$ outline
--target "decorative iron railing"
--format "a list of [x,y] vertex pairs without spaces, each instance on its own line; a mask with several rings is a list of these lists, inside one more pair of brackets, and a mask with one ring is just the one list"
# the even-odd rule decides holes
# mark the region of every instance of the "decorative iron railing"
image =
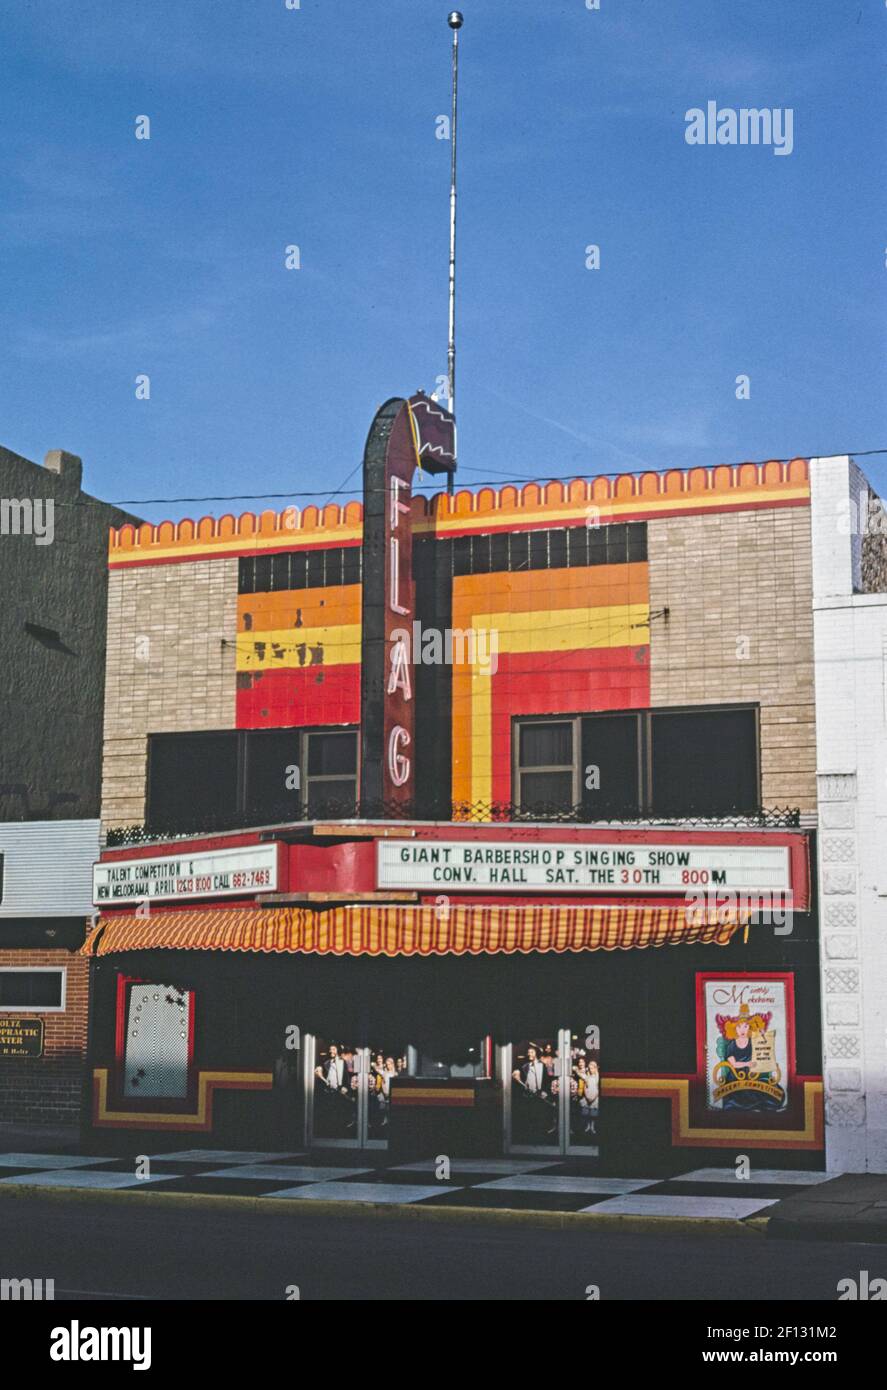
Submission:
[[379,821],[451,823],[455,825],[508,823],[549,825],[560,824],[626,829],[697,826],[706,829],[742,829],[752,828],[785,829],[799,828],[801,821],[799,808],[775,807],[750,812],[734,811],[716,815],[697,812],[690,807],[680,816],[629,815],[600,819],[589,819],[587,808],[581,806],[525,809],[513,803],[476,801],[451,804],[449,815],[441,816],[439,803],[424,804],[417,801],[408,809],[383,803],[378,805],[365,804],[306,820],[270,821],[257,814],[197,819],[184,816],[176,826],[133,825],[109,829],[104,837],[108,848],[162,841],[171,841],[240,830],[278,829],[292,832],[313,823],[330,824]]

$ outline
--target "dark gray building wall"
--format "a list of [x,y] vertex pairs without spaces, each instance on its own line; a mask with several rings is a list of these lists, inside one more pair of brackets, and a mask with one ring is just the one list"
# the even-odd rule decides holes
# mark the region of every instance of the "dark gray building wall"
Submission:
[[[31,819],[78,819],[98,817],[100,808],[101,755],[107,592],[108,529],[137,519],[81,491],[82,465],[77,457],[54,450],[43,467],[0,447],[0,821]],[[22,533],[28,526],[28,509],[14,505],[31,502],[31,515],[44,531],[48,543],[39,543],[39,535]],[[52,502],[51,523],[46,503]],[[42,513],[32,505],[41,500]]]

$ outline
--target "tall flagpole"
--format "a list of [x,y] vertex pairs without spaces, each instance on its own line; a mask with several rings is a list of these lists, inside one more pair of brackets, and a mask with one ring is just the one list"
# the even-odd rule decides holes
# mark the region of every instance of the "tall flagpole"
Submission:
[[[451,414],[455,414],[455,271],[456,267],[457,131],[458,59],[458,44],[459,30],[464,22],[461,12],[453,11],[448,15],[448,23],[453,32],[452,45],[452,91],[451,146],[450,223],[449,273],[448,372],[448,408]],[[453,476],[451,472],[448,481],[448,491],[453,491]]]

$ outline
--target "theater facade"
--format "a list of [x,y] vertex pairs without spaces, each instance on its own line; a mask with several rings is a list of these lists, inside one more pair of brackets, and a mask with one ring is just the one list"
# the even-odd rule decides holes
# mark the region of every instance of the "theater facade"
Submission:
[[414,496],[415,469],[453,475],[452,426],[446,413],[422,396],[386,402],[373,421],[364,458],[364,502],[119,529],[111,537],[102,849],[95,871],[95,925],[84,947],[91,969],[91,1138],[119,1146],[275,1149],[374,1148],[409,1158],[445,1154],[574,1154],[611,1167],[649,1162],[685,1167],[694,1148],[722,1163],[753,1149],[772,1166],[822,1166],[823,1104],[815,866],[815,758],[808,463],[804,460]]

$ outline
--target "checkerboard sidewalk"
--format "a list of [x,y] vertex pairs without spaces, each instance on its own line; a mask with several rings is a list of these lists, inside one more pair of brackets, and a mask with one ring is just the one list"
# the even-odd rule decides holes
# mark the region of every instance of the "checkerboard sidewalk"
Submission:
[[702,1168],[666,1178],[596,1176],[588,1162],[525,1157],[454,1159],[447,1180],[437,1179],[434,1158],[401,1165],[347,1150],[326,1154],[245,1152],[224,1150],[189,1149],[152,1155],[141,1177],[134,1158],[16,1152],[0,1153],[0,1186],[16,1185],[87,1190],[156,1189],[167,1192],[364,1203],[559,1212],[594,1212],[624,1216],[748,1219],[765,1213],[783,1198],[798,1195],[828,1179],[828,1174],[793,1170],[753,1170],[748,1180],[737,1180],[732,1168]]

